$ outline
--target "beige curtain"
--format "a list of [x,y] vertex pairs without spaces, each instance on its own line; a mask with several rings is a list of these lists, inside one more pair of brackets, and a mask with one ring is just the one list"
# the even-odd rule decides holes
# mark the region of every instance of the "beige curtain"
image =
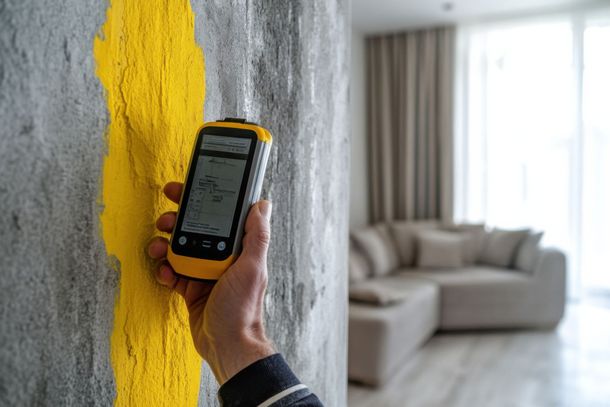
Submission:
[[367,98],[371,220],[375,222],[397,219],[439,219],[448,220],[452,219],[453,193],[452,170],[453,67],[455,30],[451,27],[416,31],[371,38],[367,39]]

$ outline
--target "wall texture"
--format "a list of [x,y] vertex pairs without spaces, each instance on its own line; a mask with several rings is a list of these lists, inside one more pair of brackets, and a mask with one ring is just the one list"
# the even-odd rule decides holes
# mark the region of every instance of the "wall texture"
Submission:
[[244,1],[161,0],[140,10],[135,0],[96,1],[88,0],[23,2],[0,0],[0,225],[2,270],[0,305],[0,405],[119,405],[138,404],[161,405],[182,400],[182,405],[216,405],[216,385],[206,366],[199,363],[191,348],[181,303],[151,282],[151,266],[142,255],[146,241],[153,235],[152,220],[167,205],[155,191],[164,181],[181,177],[192,138],[189,128],[201,120],[243,115],[268,127],[276,138],[263,194],[274,201],[273,238],[269,259],[270,283],[266,304],[267,331],[296,372],[330,406],[345,405],[346,253],[349,149],[347,112],[349,37],[347,1]]
[[159,193],[168,180],[183,180],[191,151],[193,136],[202,122],[204,97],[204,64],[202,50],[195,40],[194,17],[188,0],[155,0],[139,1],[111,0],[104,25],[94,43],[94,55],[99,79],[104,86],[110,120],[107,135],[108,149],[103,168],[101,193],[103,206],[101,218],[102,236],[108,253],[115,261],[115,270],[120,273],[120,290],[115,301],[114,324],[111,339],[111,360],[116,382],[117,393],[116,404],[128,406],[151,406],[162,400],[169,405],[194,405],[198,401],[200,358],[193,347],[189,331],[183,328],[189,323],[183,300],[157,284],[151,273],[151,263],[142,248],[155,232],[155,220],[160,214],[177,207]]
[[0,226],[1,289],[0,368],[0,405],[13,406],[40,405],[110,405],[116,393],[109,357],[109,339],[112,328],[114,295],[119,275],[110,268],[100,234],[99,215],[101,209],[98,199],[103,156],[106,149],[104,135],[107,124],[107,114],[102,87],[96,77],[92,49],[94,34],[103,22],[106,3],[82,0],[25,2],[0,0]]
[[196,32],[206,58],[206,87],[205,116],[208,120],[235,114],[248,117],[268,127],[274,136],[274,149],[268,165],[268,173],[262,194],[273,201],[272,240],[269,262],[270,280],[266,306],[268,333],[298,375],[330,406],[341,406],[346,404],[346,265],[349,188],[349,122],[348,118],[349,58],[349,3],[345,1],[285,1],[281,0],[237,1],[216,0],[193,5],[197,16]]

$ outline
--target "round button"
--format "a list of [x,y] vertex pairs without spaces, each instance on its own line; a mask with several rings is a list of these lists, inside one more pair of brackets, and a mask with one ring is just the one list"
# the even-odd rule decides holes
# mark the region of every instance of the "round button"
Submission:
[[222,251],[223,250],[226,248],[226,243],[224,241],[220,241],[217,245],[218,250]]
[[182,245],[186,244],[187,240],[188,239],[184,236],[182,236],[178,239],[178,243],[181,245]]

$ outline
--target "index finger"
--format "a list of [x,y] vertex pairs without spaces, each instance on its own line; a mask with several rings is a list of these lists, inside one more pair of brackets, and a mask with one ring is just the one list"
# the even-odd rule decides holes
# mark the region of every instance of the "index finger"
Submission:
[[183,183],[177,182],[168,182],[164,187],[164,192],[167,197],[172,201],[175,203],[179,203],[183,187]]

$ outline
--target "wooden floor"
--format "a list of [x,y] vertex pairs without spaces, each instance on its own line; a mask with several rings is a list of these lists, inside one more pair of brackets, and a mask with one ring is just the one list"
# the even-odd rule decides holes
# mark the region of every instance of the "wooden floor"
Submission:
[[556,407],[606,407],[610,406],[610,308],[593,304],[569,305],[563,323],[554,331],[532,331],[444,334],[435,335],[405,366],[397,375],[380,390],[350,384],[348,390],[349,407],[407,406],[412,407]]

